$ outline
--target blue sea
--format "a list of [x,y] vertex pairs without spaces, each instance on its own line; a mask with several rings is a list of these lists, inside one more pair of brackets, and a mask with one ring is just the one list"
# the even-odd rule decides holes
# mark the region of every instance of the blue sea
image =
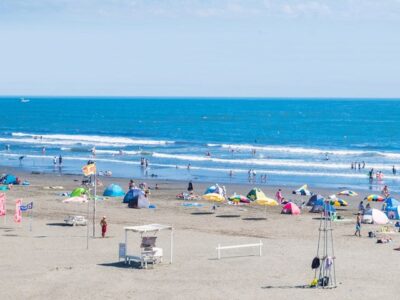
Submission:
[[[0,165],[17,167],[26,170],[53,173],[80,173],[83,165],[90,159],[95,159],[100,171],[111,171],[114,176],[141,179],[151,178],[198,181],[247,183],[250,168],[256,172],[254,180],[256,185],[301,185],[307,183],[311,187],[344,187],[364,189],[378,189],[384,184],[389,184],[392,189],[399,190],[400,176],[392,173],[392,166],[400,167],[400,102],[392,100],[368,100],[268,99],[132,98],[75,98],[28,97],[29,102],[22,102],[16,97],[2,97],[1,101],[0,148]],[[369,181],[367,174],[371,168],[384,173],[383,180]],[[63,156],[63,167],[53,166],[53,156]],[[142,157],[150,162],[147,169],[139,166]],[[267,183],[261,183],[261,175],[267,175]],[[357,169],[351,169],[351,164],[357,162]],[[94,146],[96,150],[94,158],[91,151]],[[19,156],[26,156],[20,164]]]

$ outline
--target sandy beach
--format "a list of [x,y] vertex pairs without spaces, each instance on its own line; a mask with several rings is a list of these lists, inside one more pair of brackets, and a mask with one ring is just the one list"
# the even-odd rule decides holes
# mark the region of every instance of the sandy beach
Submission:
[[[61,226],[65,217],[70,214],[86,216],[86,204],[65,204],[60,193],[69,192],[80,184],[81,176],[20,173],[16,170],[10,170],[29,182],[31,186],[17,186],[6,192],[8,209],[7,221],[1,219],[0,232],[0,272],[2,280],[2,299],[105,299],[227,299],[316,299],[322,297],[326,299],[370,299],[394,296],[400,289],[396,282],[387,278],[397,278],[400,274],[396,262],[399,252],[392,250],[399,244],[398,233],[390,234],[394,241],[387,244],[376,244],[376,239],[367,238],[367,232],[381,229],[376,225],[362,225],[363,238],[353,237],[356,207],[367,192],[363,191],[356,197],[347,197],[350,206],[337,212],[344,217],[344,221],[334,222],[334,240],[336,263],[337,288],[330,290],[304,288],[314,277],[311,262],[316,253],[318,235],[319,215],[308,212],[309,208],[305,208],[300,216],[280,215],[281,207],[267,207],[267,220],[261,220],[265,215],[264,207],[236,207],[221,205],[214,214],[200,214],[211,211],[211,203],[200,201],[204,206],[200,208],[185,208],[174,196],[187,188],[187,182],[164,181],[149,181],[150,186],[158,185],[160,189],[151,191],[150,199],[157,209],[130,209],[117,198],[108,198],[97,203],[96,238],[89,239],[89,249],[86,249],[86,226]],[[173,264],[164,263],[147,270],[130,267],[118,262],[118,243],[124,240],[124,226],[151,224],[152,223],[173,225],[175,243]],[[31,225],[28,217],[24,218],[22,224],[16,224],[12,221],[14,200],[21,197],[24,203],[34,201],[34,217]],[[217,260],[216,246],[259,242],[263,242],[263,254],[259,258],[257,249],[234,249],[224,252],[223,259]],[[251,185],[227,185],[228,194],[249,192]],[[101,239],[99,222],[103,215],[107,216],[109,224],[107,238]],[[105,186],[112,182],[127,188],[127,179],[101,178]],[[164,256],[168,256],[169,234],[161,232],[158,243],[165,245]],[[306,201],[309,197],[290,195],[292,188],[284,188],[283,195],[291,199]],[[277,188],[273,186],[262,186],[264,193],[272,197]],[[202,193],[209,184],[194,182],[196,192]],[[311,190],[327,196],[340,190]],[[132,235],[129,240],[134,244],[139,244],[139,236]],[[51,186],[63,186],[63,190],[45,189]],[[377,207],[381,204],[372,203]]]

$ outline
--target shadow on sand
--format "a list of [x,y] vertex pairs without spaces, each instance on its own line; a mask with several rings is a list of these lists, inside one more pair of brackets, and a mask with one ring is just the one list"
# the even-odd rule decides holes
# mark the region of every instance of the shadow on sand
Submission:
[[48,223],[45,225],[49,226],[53,226],[68,227],[66,226],[70,227],[72,226],[65,223]]
[[263,217],[250,217],[246,218],[242,218],[242,220],[249,221],[256,221],[267,220],[267,218]]
[[222,218],[237,218],[241,216],[239,215],[232,214],[230,215],[218,215],[215,217]]
[[194,215],[211,215],[215,213],[213,212],[194,212],[190,214]]
[[125,262],[123,261],[118,261],[120,262],[116,262],[108,263],[98,264],[98,266],[109,267],[119,268],[124,269],[141,269],[141,267],[140,262],[132,262],[129,264],[125,264]]

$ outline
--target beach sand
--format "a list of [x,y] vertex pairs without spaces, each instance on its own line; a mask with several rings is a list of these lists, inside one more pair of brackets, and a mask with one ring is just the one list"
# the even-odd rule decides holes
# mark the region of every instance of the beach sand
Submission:
[[[396,279],[400,274],[398,263],[400,252],[392,250],[400,244],[399,233],[391,234],[394,242],[386,244],[376,244],[376,239],[367,238],[367,231],[380,229],[378,225],[362,225],[362,238],[354,237],[356,206],[368,192],[360,191],[358,197],[345,197],[351,206],[338,212],[346,221],[334,222],[334,241],[336,260],[336,274],[338,287],[330,290],[303,288],[315,277],[310,265],[317,251],[319,214],[308,213],[308,207],[300,216],[280,215],[280,207],[267,207],[267,220],[256,220],[265,217],[264,207],[243,207],[219,206],[214,214],[198,214],[211,211],[212,204],[202,201],[203,208],[185,208],[181,206],[182,200],[175,200],[175,195],[186,190],[187,182],[163,181],[148,181],[151,187],[157,182],[160,189],[151,191],[150,200],[158,209],[129,209],[121,202],[121,198],[109,198],[97,203],[96,238],[89,239],[89,249],[86,248],[86,226],[69,227],[60,225],[68,214],[86,215],[87,204],[64,204],[60,192],[69,191],[80,184],[81,176],[75,175],[29,174],[11,170],[30,182],[31,186],[16,186],[7,193],[8,216],[5,222],[0,218],[0,263],[1,299],[200,299],[318,299],[356,299],[395,298],[400,289]],[[124,226],[156,223],[174,225],[174,264],[163,263],[147,270],[130,267],[118,262],[118,244],[124,240]],[[16,198],[22,198],[24,203],[34,201],[34,215],[31,232],[29,218],[24,216],[22,224],[16,225],[12,220]],[[216,246],[258,242],[263,241],[263,255],[259,258],[257,248],[237,249],[224,252],[224,259],[217,260]],[[166,262],[169,255],[169,232],[160,232],[157,244],[163,248]],[[251,185],[227,185],[228,195],[234,192],[246,194],[250,189]],[[100,238],[100,219],[104,214],[109,222],[107,238]],[[127,188],[127,179],[101,178],[105,186],[112,182]],[[284,188],[283,193],[286,198],[308,201],[308,197],[290,195],[292,188]],[[194,182],[196,193],[202,193],[209,184]],[[277,187],[262,186],[263,191],[271,197],[275,194]],[[129,239],[131,245],[139,245],[139,235],[130,234]],[[317,190],[310,188],[315,192],[328,196],[340,190]],[[44,189],[45,186],[63,186],[64,190]],[[3,168],[2,172],[10,171]]]

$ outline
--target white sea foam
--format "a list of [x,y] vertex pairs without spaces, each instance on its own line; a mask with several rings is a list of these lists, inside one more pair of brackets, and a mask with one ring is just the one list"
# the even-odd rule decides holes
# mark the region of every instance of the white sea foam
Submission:
[[327,149],[312,148],[296,147],[266,146],[258,146],[247,144],[207,144],[207,146],[212,147],[220,147],[226,149],[230,149],[242,151],[247,151],[256,150],[260,152],[281,152],[294,154],[313,155],[325,155],[325,154],[341,156],[364,156],[368,157],[373,156],[379,156],[391,158],[400,158],[400,153],[389,152],[375,151],[351,150]]
[[[349,164],[338,163],[331,161],[317,162],[297,160],[269,159],[230,159],[216,158],[204,156],[187,155],[175,154],[170,154],[154,152],[153,157],[169,159],[181,160],[190,162],[201,161],[208,161],[216,163],[225,164],[256,166],[286,167],[287,168],[300,168],[323,169],[349,170]],[[392,166],[391,164],[368,164],[368,167],[374,168],[380,170],[391,170]]]
[[102,136],[94,135],[80,135],[58,134],[44,134],[42,135],[27,133],[16,132],[11,135],[15,138],[2,138],[1,141],[8,142],[18,142],[22,143],[43,144],[66,145],[73,145],[77,144],[86,145],[107,146],[116,147],[122,147],[130,145],[164,145],[174,143],[173,141],[157,140],[133,139],[135,138],[121,137]]

